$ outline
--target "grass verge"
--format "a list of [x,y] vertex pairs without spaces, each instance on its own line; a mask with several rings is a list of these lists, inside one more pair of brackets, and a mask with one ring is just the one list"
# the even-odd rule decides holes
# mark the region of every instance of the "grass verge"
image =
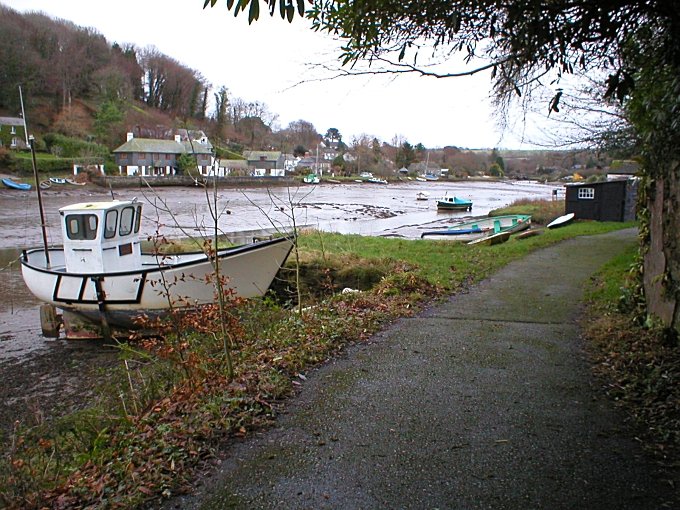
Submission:
[[636,283],[631,267],[635,267],[637,252],[632,249],[610,261],[593,280],[588,293],[589,304],[587,317],[583,324],[588,347],[594,364],[594,370],[608,395],[624,409],[638,430],[638,438],[647,450],[651,451],[662,465],[671,468],[680,468],[680,351],[676,337],[652,324],[640,324],[632,319],[637,316],[632,311],[635,302],[631,299]]

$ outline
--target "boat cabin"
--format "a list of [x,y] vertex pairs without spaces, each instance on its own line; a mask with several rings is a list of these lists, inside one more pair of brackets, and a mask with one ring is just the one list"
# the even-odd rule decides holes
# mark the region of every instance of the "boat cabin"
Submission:
[[80,203],[67,206],[60,209],[66,271],[70,273],[91,274],[125,272],[141,268],[141,244],[139,238],[141,220],[142,204],[133,199],[132,201],[119,201]]

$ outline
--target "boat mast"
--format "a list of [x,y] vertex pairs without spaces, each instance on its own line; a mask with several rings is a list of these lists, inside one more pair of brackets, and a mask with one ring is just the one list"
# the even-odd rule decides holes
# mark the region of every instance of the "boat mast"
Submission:
[[26,145],[28,146],[29,144],[28,133],[25,114],[24,107],[22,92],[21,86],[19,84],[19,92],[21,107],[21,112],[24,126],[24,130]]
[[46,225],[42,200],[39,177],[37,167],[34,144],[35,140],[33,135],[29,136],[26,124],[26,118],[24,112],[24,106],[21,88],[19,85],[20,99],[26,139],[28,145],[30,145],[32,160],[32,165],[38,200],[41,223],[41,227],[44,251],[45,255],[46,267],[50,267],[50,261],[49,254],[46,231]]

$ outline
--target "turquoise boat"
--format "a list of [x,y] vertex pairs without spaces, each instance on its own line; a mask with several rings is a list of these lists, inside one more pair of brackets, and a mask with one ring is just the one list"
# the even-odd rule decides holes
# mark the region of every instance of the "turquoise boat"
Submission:
[[473,205],[472,201],[458,198],[459,197],[445,197],[437,200],[437,209],[440,210],[467,211],[471,211]]
[[515,233],[530,227],[531,219],[531,215],[502,215],[504,216],[486,217],[480,218],[444,229],[430,230],[421,233],[421,238],[427,237],[459,241],[470,241],[503,232]]

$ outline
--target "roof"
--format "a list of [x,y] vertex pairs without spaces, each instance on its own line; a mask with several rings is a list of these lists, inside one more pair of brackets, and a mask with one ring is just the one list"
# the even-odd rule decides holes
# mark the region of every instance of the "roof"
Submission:
[[23,127],[24,126],[24,122],[23,118],[7,117],[0,117],[0,125],[19,126]]
[[565,183],[564,186],[566,188],[593,187],[606,186],[619,185],[626,182],[626,180],[618,180],[614,179],[614,180],[599,181],[593,182],[587,182],[583,181],[577,182]]
[[257,160],[261,160],[263,159],[269,161],[276,161],[281,155],[281,151],[244,151],[243,155],[250,161]]
[[188,141],[182,142],[178,142],[174,140],[163,140],[143,138],[133,138],[112,151],[115,153],[131,153],[135,152],[146,153],[185,154],[211,154],[211,144],[202,144],[196,141],[189,143]]
[[124,206],[128,206],[137,203],[136,199],[123,201],[114,200],[112,201],[92,202],[78,203],[66,206],[59,209],[61,211],[68,211],[105,210],[112,208],[116,208]]
[[191,154],[212,154],[212,145],[208,142],[205,144],[199,142],[195,140],[191,141],[193,142],[185,141],[181,142],[184,146],[186,153]]
[[248,168],[248,161],[241,159],[218,159],[218,166],[224,168]]

